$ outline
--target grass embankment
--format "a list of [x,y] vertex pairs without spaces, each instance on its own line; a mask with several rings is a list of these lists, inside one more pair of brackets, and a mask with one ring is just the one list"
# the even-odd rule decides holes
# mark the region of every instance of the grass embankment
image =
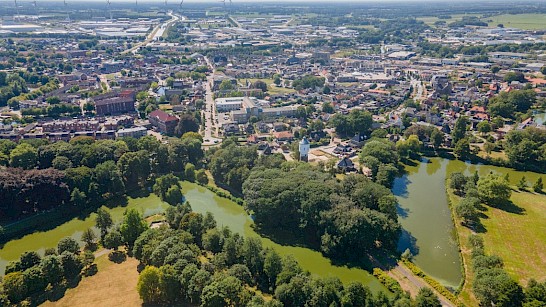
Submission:
[[[519,210],[506,210],[484,206],[482,213],[481,223],[484,229],[479,235],[483,237],[487,254],[499,255],[503,259],[505,270],[515,279],[525,286],[529,279],[534,278],[540,281],[546,280],[546,267],[543,265],[546,261],[546,223],[546,195],[529,192],[525,192],[514,190],[510,199]],[[477,306],[478,302],[472,291],[472,286],[474,279],[474,273],[471,266],[471,247],[467,240],[473,232],[468,228],[461,225],[461,221],[454,212],[454,206],[459,203],[460,197],[454,194],[448,187],[447,191],[457,232],[459,237],[461,253],[465,270],[465,282],[458,297],[466,306]],[[450,186],[448,181],[445,186]]]
[[66,292],[65,296],[56,302],[46,302],[42,306],[122,306],[141,306],[142,302],[136,289],[139,275],[137,270],[138,260],[129,257],[121,263],[117,264],[109,260],[106,253],[96,259],[98,269],[98,273],[93,276],[84,278],[76,288],[70,289]]

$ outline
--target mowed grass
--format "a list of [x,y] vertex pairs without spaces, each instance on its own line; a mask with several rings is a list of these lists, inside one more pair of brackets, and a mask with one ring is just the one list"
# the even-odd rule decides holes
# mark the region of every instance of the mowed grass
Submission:
[[238,82],[244,85],[246,85],[246,81],[248,80],[249,82],[253,83],[257,81],[262,81],[266,83],[268,87],[268,93],[272,95],[281,94],[291,93],[295,92],[295,90],[281,87],[278,87],[274,84],[273,79],[266,78],[266,79],[245,78],[244,78],[240,79],[238,79]]
[[541,30],[546,29],[546,14],[507,14],[503,15],[492,16],[482,20],[487,21],[490,27],[495,27],[499,24],[503,24],[507,28],[516,28],[528,30]]
[[484,235],[486,253],[500,256],[504,261],[506,272],[526,286],[529,279],[533,278],[540,281],[546,281],[546,195],[527,192],[513,191],[511,199],[514,204],[525,210],[522,214],[511,213],[503,210],[489,207],[485,214],[490,218],[481,220],[487,231]]
[[58,301],[54,302],[46,302],[41,306],[64,306],[69,307],[82,306],[141,306],[143,302],[140,298],[136,290],[139,275],[137,269],[138,261],[134,258],[127,258],[124,262],[117,264],[110,261],[107,254],[97,257],[98,273],[93,276],[83,278],[77,287],[72,289],[67,290],[65,296]]
[[[508,212],[503,210],[486,206],[484,213],[487,218],[482,218],[481,222],[487,231],[479,234],[484,240],[487,254],[494,254],[500,256],[504,262],[504,268],[511,276],[525,286],[530,278],[534,278],[540,281],[546,280],[546,268],[544,264],[546,260],[546,206],[546,195],[527,192],[513,191],[511,199],[514,204],[524,210],[521,214]],[[459,294],[458,298],[467,306],[478,306],[478,302],[472,291],[472,285],[474,281],[474,273],[471,266],[471,247],[468,242],[468,238],[472,233],[470,229],[461,225],[461,221],[454,213],[454,207],[461,199],[448,188],[448,195],[459,240],[465,273],[465,283]]]

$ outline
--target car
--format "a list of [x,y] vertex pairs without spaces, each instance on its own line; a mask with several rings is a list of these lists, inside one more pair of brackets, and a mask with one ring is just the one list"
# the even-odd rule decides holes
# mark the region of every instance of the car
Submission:
[[217,144],[218,142],[218,140],[214,140],[214,143]]

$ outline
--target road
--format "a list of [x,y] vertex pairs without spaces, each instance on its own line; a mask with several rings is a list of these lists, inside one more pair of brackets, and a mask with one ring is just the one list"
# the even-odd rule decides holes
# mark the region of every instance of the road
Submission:
[[200,113],[205,116],[205,120],[204,141],[203,145],[208,146],[220,143],[221,139],[218,136],[218,128],[216,123],[218,119],[214,103],[213,93],[212,89],[210,85],[214,74],[213,74],[207,78],[207,82],[205,84],[206,95],[205,98],[205,108]]
[[414,89],[415,94],[414,99],[416,101],[420,101],[425,99],[426,97],[426,91],[421,81],[417,79],[413,79],[413,77],[410,82],[411,85]]
[[176,15],[171,11],[169,11],[168,14],[171,18],[171,19],[165,22],[160,24],[153,29],[151,33],[147,36],[145,40],[135,45],[131,48],[120,53],[123,55],[129,53],[133,53],[141,47],[146,45],[162,36],[164,32],[171,24],[180,20],[185,20],[185,17]]

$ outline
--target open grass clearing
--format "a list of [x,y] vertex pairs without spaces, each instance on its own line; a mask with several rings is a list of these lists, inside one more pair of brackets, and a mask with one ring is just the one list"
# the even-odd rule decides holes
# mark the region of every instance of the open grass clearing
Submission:
[[278,87],[274,84],[273,79],[267,78],[262,79],[258,78],[240,78],[242,79],[238,79],[238,82],[244,85],[246,85],[247,80],[252,83],[256,82],[257,81],[262,81],[266,83],[268,87],[268,93],[272,95],[281,94],[292,93],[296,91],[293,89]]
[[123,262],[119,264],[110,261],[107,254],[97,258],[95,262],[97,263],[98,271],[96,275],[82,279],[79,285],[75,288],[68,290],[63,298],[55,302],[46,302],[41,306],[65,306],[69,307],[98,306],[139,306],[143,304],[136,290],[139,275],[137,269],[138,261],[134,258],[128,258]]
[[[483,212],[487,217],[480,220],[487,231],[478,234],[483,237],[487,254],[494,254],[503,258],[505,270],[525,287],[529,279],[534,278],[540,281],[546,280],[546,268],[544,264],[546,260],[546,212],[546,195],[528,192],[513,191],[511,199],[514,204],[524,210],[522,214],[508,212],[503,210],[486,206]],[[474,281],[474,273],[471,266],[471,247],[467,239],[472,233],[470,229],[461,225],[460,219],[455,215],[454,208],[461,198],[448,189],[448,195],[451,205],[454,220],[459,239],[461,253],[465,270],[465,282],[463,287],[460,291],[459,298],[466,306],[477,306],[478,302],[472,291],[472,285]]]

